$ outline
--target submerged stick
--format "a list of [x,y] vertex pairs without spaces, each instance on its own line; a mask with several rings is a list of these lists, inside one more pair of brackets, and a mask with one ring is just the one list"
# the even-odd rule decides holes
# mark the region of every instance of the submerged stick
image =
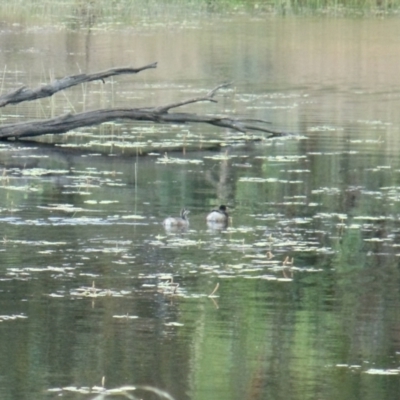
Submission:
[[213,291],[212,291],[208,297],[210,297],[214,295],[218,289],[219,287],[219,282],[218,282],[215,287]]

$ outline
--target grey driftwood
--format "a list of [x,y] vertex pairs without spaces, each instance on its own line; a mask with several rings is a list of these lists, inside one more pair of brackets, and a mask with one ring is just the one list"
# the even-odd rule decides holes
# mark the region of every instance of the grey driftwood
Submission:
[[0,96],[0,107],[3,107],[9,104],[15,104],[23,102],[51,96],[57,92],[79,84],[96,80],[102,80],[104,83],[104,79],[117,75],[126,74],[135,74],[144,70],[158,67],[156,62],[139,68],[125,67],[113,68],[108,70],[90,74],[80,74],[66,77],[56,80],[49,84],[41,86],[35,89],[30,89],[25,86],[23,86],[7,94]]
[[[193,103],[207,101],[216,102],[214,96],[218,90],[225,88],[230,84],[222,84],[209,91],[206,95],[192,98],[178,102],[156,107],[102,109],[74,114],[70,113],[50,119],[4,125],[0,127],[0,139],[32,137],[47,134],[61,134],[77,128],[96,125],[106,122],[123,119],[141,121],[147,121],[159,123],[173,123],[177,124],[194,123],[204,123],[241,132],[256,131],[268,134],[268,137],[281,136],[285,133],[266,128],[267,121],[255,119],[245,119],[226,116],[200,115],[192,113],[170,112],[170,110]],[[81,74],[62,78],[51,83],[32,90],[25,87],[20,88],[8,94],[0,96],[0,107],[50,96],[57,92],[78,84],[95,80],[102,80],[115,75],[137,73],[150,68],[156,68],[157,62],[138,68],[127,67],[115,68],[105,71],[92,74]]]

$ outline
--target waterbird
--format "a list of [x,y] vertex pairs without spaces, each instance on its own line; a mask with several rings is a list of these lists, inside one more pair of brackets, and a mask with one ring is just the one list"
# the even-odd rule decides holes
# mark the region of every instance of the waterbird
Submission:
[[180,217],[170,217],[166,218],[163,222],[164,227],[168,229],[173,228],[185,228],[189,226],[188,214],[191,212],[189,211],[184,208],[183,208],[180,213]]
[[219,205],[221,206],[217,209],[212,210],[207,216],[206,218],[207,222],[211,222],[226,223],[228,222],[228,214],[226,210],[227,209],[225,205]]

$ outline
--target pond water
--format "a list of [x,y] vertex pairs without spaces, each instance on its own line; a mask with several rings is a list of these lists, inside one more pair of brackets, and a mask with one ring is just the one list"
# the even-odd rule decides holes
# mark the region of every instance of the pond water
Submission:
[[[155,106],[202,94],[224,81],[233,81],[232,87],[217,96],[219,103],[203,103],[185,107],[189,112],[227,114],[270,120],[274,129],[294,133],[288,137],[251,142],[237,134],[216,127],[141,124],[121,121],[46,138],[47,143],[7,142],[1,144],[0,225],[2,231],[0,281],[0,391],[2,399],[95,398],[93,392],[129,385],[149,385],[166,391],[177,399],[397,399],[400,369],[400,219],[400,188],[399,129],[400,75],[396,69],[400,45],[400,25],[396,19],[356,19],[271,18],[240,15],[227,18],[213,16],[171,24],[160,23],[75,30],[59,27],[6,24],[0,33],[3,93],[25,84],[34,87],[57,77],[127,65],[140,66],[158,60],[158,69],[73,88],[48,99],[2,108],[2,123],[49,117],[59,114],[106,107]],[[165,231],[162,220],[177,215],[183,206],[190,210],[190,227],[184,231]],[[206,226],[205,215],[220,204],[227,204],[231,219],[228,227]],[[157,397],[140,391],[140,399]]]

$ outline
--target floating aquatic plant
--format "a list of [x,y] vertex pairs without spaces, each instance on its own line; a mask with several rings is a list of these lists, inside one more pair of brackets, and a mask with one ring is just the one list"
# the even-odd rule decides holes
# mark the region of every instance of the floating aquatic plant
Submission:
[[125,315],[113,315],[113,318],[120,319],[127,319],[125,320],[133,319],[137,319],[140,317],[136,316],[132,316],[127,314]]
[[70,295],[76,297],[83,298],[88,297],[92,298],[105,297],[123,297],[131,294],[131,291],[121,290],[106,289],[96,288],[94,281],[91,287],[82,287],[70,290]]
[[172,326],[179,327],[184,326],[184,324],[176,322],[167,322],[169,323],[164,323],[165,326]]
[[155,394],[161,398],[164,398],[168,400],[176,400],[168,393],[159,389],[151,386],[141,385],[127,385],[112,389],[108,389],[104,387],[105,381],[104,377],[103,377],[101,386],[86,387],[68,386],[63,387],[49,388],[47,391],[51,393],[60,393],[61,396],[63,392],[69,392],[83,394],[98,394],[90,400],[103,400],[109,397],[122,396],[131,400],[137,400],[137,397],[132,395],[131,392],[138,391],[136,390],[150,392]]
[[0,315],[0,322],[9,321],[20,319],[27,319],[28,317],[26,315],[22,314],[13,314],[11,315]]
[[400,369],[380,369],[372,368],[365,371],[364,372],[364,373],[374,375],[399,375],[400,373]]
[[161,164],[199,164],[203,163],[203,160],[198,159],[182,158],[175,158],[169,157],[166,153],[163,157],[157,158],[157,159],[156,163]]

